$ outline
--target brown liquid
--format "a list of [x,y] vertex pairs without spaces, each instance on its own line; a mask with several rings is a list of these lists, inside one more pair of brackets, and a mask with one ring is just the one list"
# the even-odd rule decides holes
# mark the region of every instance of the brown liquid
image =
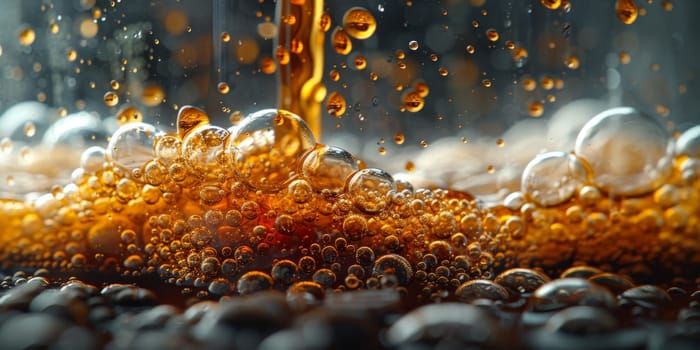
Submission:
[[[287,289],[300,283],[330,290],[345,290],[396,283],[426,297],[440,290],[453,291],[468,280],[492,277],[510,267],[536,268],[553,276],[574,265],[590,265],[633,276],[640,281],[693,275],[700,260],[698,245],[700,229],[700,181],[682,171],[686,157],[677,157],[664,186],[633,196],[608,197],[593,186],[585,186],[565,201],[544,208],[527,199],[489,208],[469,194],[443,189],[413,189],[409,183],[398,181],[379,169],[367,169],[347,151],[312,142],[320,132],[320,104],[326,92],[321,80],[323,32],[331,25],[322,21],[322,1],[280,2],[278,17],[288,19],[281,25],[277,53],[280,76],[280,109],[302,115],[307,125],[287,111],[268,111],[243,124],[235,134],[210,124],[205,111],[183,106],[178,115],[178,130],[176,134],[152,135],[146,128],[127,134],[131,137],[149,137],[155,141],[152,156],[142,160],[133,141],[115,142],[108,163],[97,153],[95,161],[85,162],[68,188],[56,188],[35,201],[0,200],[0,260],[4,269],[44,267],[67,276],[80,271],[116,271],[123,276],[158,275],[163,282],[202,289],[213,295],[238,293],[245,294],[268,288]],[[418,85],[404,96],[405,109],[412,112],[420,110],[429,87]],[[346,104],[328,100],[329,109],[341,116]],[[351,21],[355,39],[369,29]],[[546,91],[554,87],[554,79],[544,78],[540,84]],[[542,114],[542,105],[529,107],[534,117]],[[332,41],[337,51],[339,46],[337,28]],[[404,143],[404,136],[397,133],[395,143]],[[525,89],[536,85],[535,80],[522,84]],[[123,118],[141,115],[136,111],[130,111]]]

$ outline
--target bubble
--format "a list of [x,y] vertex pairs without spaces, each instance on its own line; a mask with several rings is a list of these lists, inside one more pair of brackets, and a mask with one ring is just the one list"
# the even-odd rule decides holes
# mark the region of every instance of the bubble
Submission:
[[18,38],[20,45],[25,46],[29,46],[33,44],[36,38],[36,34],[34,30],[31,28],[25,28],[20,31]]
[[273,280],[283,284],[284,285],[290,285],[295,282],[298,276],[298,267],[295,263],[290,260],[281,260],[274,264],[271,271]]
[[226,148],[234,171],[240,180],[257,189],[269,191],[280,190],[299,168],[300,158],[304,153],[313,148],[316,143],[314,136],[304,121],[297,116],[284,110],[268,109],[251,114],[235,130],[228,142]]
[[333,91],[328,97],[326,104],[326,109],[328,113],[332,116],[341,118],[346,112],[347,104],[345,99],[340,93]]
[[486,32],[487,39],[490,41],[494,42],[499,40],[500,36],[498,32],[494,29],[488,29]]
[[339,192],[344,187],[347,177],[359,169],[355,158],[347,151],[337,147],[319,145],[305,155],[302,161],[301,171],[304,178],[308,179],[310,184],[317,192],[326,189],[335,192]]
[[380,169],[372,168],[368,168],[357,171],[348,177],[346,184],[346,191],[350,196],[354,204],[361,210],[367,213],[376,213],[385,209],[390,204],[390,194],[396,192],[396,185],[392,176]]
[[638,16],[639,11],[637,6],[633,0],[616,0],[616,13],[619,20],[623,23],[628,25],[634,23]]
[[165,135],[156,139],[155,150],[155,155],[161,162],[165,164],[169,164],[177,160],[181,155],[181,150],[182,142],[179,137],[172,135]]
[[106,105],[110,107],[116,106],[119,102],[119,98],[117,94],[111,91],[104,93],[103,99]]
[[145,123],[129,123],[121,127],[112,135],[107,148],[107,159],[119,167],[125,169],[130,174],[132,170],[139,168],[145,163],[154,157],[154,143],[161,132],[152,125]]
[[647,193],[659,187],[669,177],[673,151],[673,143],[665,127],[657,120],[632,108],[626,107],[618,107],[602,112],[585,124],[576,140],[575,151],[578,156],[583,159],[590,169],[593,182],[601,189],[615,195],[635,195]]
[[375,19],[371,13],[367,9],[360,7],[353,7],[345,12],[342,20],[345,29],[349,35],[356,39],[364,40],[372,36],[376,30],[377,24]]
[[577,159],[573,155],[563,152],[550,152],[538,155],[524,168],[521,182],[521,191],[540,206],[551,206],[560,204],[570,199],[586,179],[586,173],[584,168]]
[[562,0],[540,0],[541,4],[545,7],[551,10],[555,10],[558,9],[561,5]]
[[676,152],[677,154],[695,158],[700,158],[700,125],[691,128],[682,133],[680,137],[676,140]]
[[335,273],[331,270],[323,268],[325,269],[320,269],[315,272],[312,277],[313,281],[317,283],[325,288],[331,288],[336,281],[336,277]]
[[381,275],[392,275],[396,277],[400,285],[408,285],[413,276],[413,270],[409,262],[402,256],[395,254],[387,254],[378,258],[375,262],[372,271],[373,277],[378,277]]
[[352,50],[352,42],[350,38],[346,32],[341,28],[343,27],[338,26],[334,30],[331,35],[332,40],[332,44],[334,48],[336,53],[342,55],[348,55]]
[[237,283],[236,288],[239,294],[243,295],[247,295],[266,290],[270,289],[273,285],[273,281],[271,277],[267,274],[263,272],[257,271],[251,271],[246,273],[239,278]]
[[177,127],[178,133],[181,138],[185,138],[188,133],[196,128],[200,126],[209,124],[209,117],[205,112],[198,108],[191,106],[182,106],[178,112],[177,119]]
[[106,152],[104,148],[97,146],[92,147],[88,148],[81,154],[80,161],[81,168],[82,168],[87,172],[95,172],[101,169],[103,165],[106,160]]
[[231,286],[228,280],[224,278],[217,278],[212,280],[209,285],[207,290],[214,295],[225,295],[229,293],[231,289]]
[[165,92],[161,86],[152,84],[144,87],[141,97],[141,101],[145,106],[149,107],[153,107],[157,106],[162,103],[165,98]]
[[349,240],[353,241],[357,241],[361,239],[366,235],[368,227],[367,222],[364,217],[357,215],[351,215],[346,217],[342,224],[343,232]]
[[203,177],[215,178],[225,170],[223,157],[222,156],[225,145],[225,141],[229,134],[227,130],[220,127],[208,125],[204,125],[188,132],[182,143],[182,154],[188,167],[195,173]]
[[509,295],[508,291],[503,287],[489,280],[479,279],[468,281],[459,286],[455,291],[455,296],[462,302],[471,302],[477,299],[488,299],[498,301],[502,301],[508,299]]
[[123,125],[128,123],[139,122],[143,122],[143,114],[138,109],[134,107],[128,106],[129,107],[122,108],[117,114],[116,118],[119,125]]

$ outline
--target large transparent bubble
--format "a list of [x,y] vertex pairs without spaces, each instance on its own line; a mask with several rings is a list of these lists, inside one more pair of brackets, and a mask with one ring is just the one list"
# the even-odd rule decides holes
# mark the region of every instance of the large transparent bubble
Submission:
[[154,158],[154,143],[158,137],[162,132],[152,125],[145,123],[129,123],[121,127],[112,135],[107,148],[107,156],[109,160],[119,167],[126,170],[129,175],[133,169],[139,168],[148,161]]
[[676,153],[684,155],[690,157],[696,158],[700,158],[700,124],[687,130],[679,137],[676,143]]
[[582,128],[576,140],[575,153],[590,166],[592,180],[597,186],[613,195],[637,195],[647,193],[659,187],[669,177],[673,153],[673,143],[667,130],[659,120],[629,107],[620,107],[607,110],[597,115]]
[[226,146],[230,161],[238,178],[254,188],[266,191],[274,191],[283,188],[288,180],[296,174],[301,156],[306,152],[314,147],[316,143],[314,136],[304,121],[296,115],[288,111],[275,109],[266,109],[254,113],[249,116],[236,128],[232,132]]
[[550,206],[559,204],[564,202],[571,198],[578,188],[583,184],[586,179],[586,173],[585,169],[579,161],[572,155],[565,152],[548,152],[537,156],[528,164],[523,172],[521,185],[522,191],[532,200],[542,206]]

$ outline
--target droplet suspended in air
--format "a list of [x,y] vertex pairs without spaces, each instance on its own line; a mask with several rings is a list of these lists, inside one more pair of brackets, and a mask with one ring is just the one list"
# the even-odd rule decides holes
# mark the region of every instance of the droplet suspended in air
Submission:
[[352,42],[348,34],[344,31],[342,27],[336,27],[331,35],[332,39],[332,44],[336,52],[341,55],[348,55],[352,50]]
[[639,11],[637,6],[634,0],[617,0],[616,5],[616,13],[619,20],[623,23],[628,25],[634,23],[638,16]]
[[339,93],[334,91],[329,96],[326,104],[326,108],[329,114],[335,117],[340,117],[345,114],[347,106],[345,98]]
[[36,38],[36,34],[32,28],[25,28],[20,31],[18,38],[20,45],[25,46],[29,46],[33,44]]
[[371,12],[364,8],[360,7],[354,7],[345,12],[343,19],[343,26],[349,35],[356,39],[364,40],[372,36],[376,29],[377,25],[376,21]]
[[119,101],[119,96],[115,93],[110,91],[110,92],[105,93],[104,97],[103,98],[106,105],[112,107],[117,105]]

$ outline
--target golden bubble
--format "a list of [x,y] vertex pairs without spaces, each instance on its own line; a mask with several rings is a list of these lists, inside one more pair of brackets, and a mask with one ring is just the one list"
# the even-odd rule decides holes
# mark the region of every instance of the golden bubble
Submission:
[[120,83],[116,80],[111,80],[110,83],[111,88],[114,90],[118,90],[120,87]]
[[427,148],[429,144],[428,143],[426,140],[421,140],[419,143],[422,148]]
[[280,65],[286,65],[289,63],[290,59],[290,55],[287,49],[281,46],[277,48],[275,52],[275,56]]
[[580,65],[580,63],[579,59],[575,56],[569,56],[565,59],[564,63],[569,69],[574,70],[578,69]]
[[329,76],[331,80],[335,82],[339,81],[339,80],[341,76],[340,72],[339,72],[336,70],[332,70],[329,72]]
[[545,7],[549,9],[554,10],[558,9],[561,5],[562,1],[560,0],[540,0],[541,4]]
[[128,123],[143,122],[143,114],[136,107],[128,106],[121,109],[117,114],[116,118],[119,125],[123,125]]
[[495,171],[495,166],[491,165],[488,165],[487,167],[487,171],[489,174],[493,174]]
[[526,49],[522,47],[518,47],[513,50],[513,51],[512,55],[513,59],[516,63],[524,60],[528,58],[528,53]]
[[73,49],[69,49],[66,54],[68,61],[72,62],[76,60],[77,58],[77,51]]
[[332,24],[332,20],[330,15],[327,13],[323,13],[320,20],[319,25],[321,29],[321,31],[325,33],[329,31]]
[[625,52],[621,52],[620,54],[619,52],[619,59],[620,63],[624,65],[629,64],[631,60],[631,56],[629,53]]
[[528,114],[532,117],[537,118],[542,116],[544,112],[544,108],[541,102],[535,101],[530,104],[528,108]]
[[82,37],[87,39],[95,37],[97,34],[99,29],[98,25],[93,19],[89,18],[84,18],[80,23],[79,27],[79,31]]
[[354,7],[345,12],[343,19],[343,25],[348,34],[354,38],[362,40],[371,37],[375,32],[377,24],[375,19],[371,13],[367,9],[360,7]]
[[230,90],[230,86],[226,83],[224,82],[220,82],[217,84],[217,88],[220,94],[228,94]]
[[530,78],[525,78],[527,79],[523,79],[522,84],[523,90],[528,91],[533,91],[536,89],[537,83],[534,79]]
[[257,61],[260,51],[259,43],[251,38],[245,37],[247,38],[241,38],[238,40],[238,44],[235,48],[235,54],[238,62],[242,64],[251,64]]
[[365,69],[367,65],[367,61],[366,60],[363,56],[358,56],[354,59],[353,63],[355,68],[359,70],[363,70]]
[[483,79],[482,81],[482,85],[487,88],[492,86],[492,84],[491,80],[487,79]]
[[417,41],[413,40],[411,41],[410,41],[408,46],[410,50],[415,51],[419,48],[419,45]]
[[168,11],[165,15],[164,20],[164,25],[165,29],[169,34],[174,35],[178,35],[183,33],[187,28],[187,21],[188,21],[186,13],[184,11],[177,9]]
[[274,23],[268,22],[264,22],[259,24],[258,23],[257,30],[258,35],[264,39],[268,40],[273,39],[277,36],[277,27]]
[[378,153],[381,155],[386,155],[386,148],[382,146],[378,148]]
[[623,23],[628,25],[633,23],[636,21],[639,12],[636,3],[632,0],[617,0],[616,5],[616,13],[619,20]]
[[554,79],[548,76],[546,76],[541,79],[540,84],[544,90],[552,90],[550,89],[554,88],[555,83]]
[[448,69],[443,67],[442,67],[438,69],[438,73],[442,76],[444,77],[448,75],[449,73]]
[[155,84],[151,84],[144,87],[141,98],[141,101],[145,106],[152,107],[156,106],[162,103],[165,97],[165,92],[161,86]]
[[329,96],[327,101],[326,108],[329,114],[336,117],[341,117],[345,112],[347,107],[345,98],[339,93],[334,91]]
[[229,33],[227,32],[222,32],[221,36],[221,40],[224,42],[229,42],[231,39],[231,37]]
[[304,45],[302,41],[297,39],[298,38],[292,38],[292,39],[290,43],[290,51],[293,53],[297,54],[301,54],[302,53],[304,49]]
[[36,38],[36,35],[33,29],[29,28],[25,28],[21,30],[18,38],[20,45],[25,46],[29,46],[33,44]]
[[110,92],[105,93],[103,98],[106,105],[111,107],[117,105],[119,101],[119,96],[115,93],[110,91]]
[[672,2],[668,0],[664,0],[662,3],[662,6],[665,11],[672,11],[673,9],[673,4]]
[[498,32],[494,29],[488,29],[486,32],[487,39],[490,41],[494,42],[499,40],[500,36]]
[[404,166],[404,168],[407,172],[411,172],[415,171],[416,168],[414,163],[411,161],[407,161]]
[[394,136],[393,141],[394,139],[394,143],[398,145],[402,145],[405,141],[405,137],[403,133],[399,132],[397,132]]
[[499,139],[496,140],[496,143],[497,147],[501,148],[505,146],[505,140],[499,138]]
[[263,73],[268,75],[273,74],[276,72],[276,67],[277,69],[276,63],[272,58],[266,57],[261,60],[260,64],[260,68]]
[[60,26],[56,23],[52,23],[49,28],[51,34],[58,34],[60,31]]
[[424,105],[424,99],[418,92],[412,91],[407,93],[403,97],[403,106],[407,111],[412,113],[417,112],[423,109]]
[[466,50],[466,52],[470,54],[474,54],[475,52],[475,47],[472,45],[467,45]]
[[27,122],[24,126],[24,132],[26,136],[30,138],[34,136],[36,133],[36,128],[35,124],[31,122]]
[[421,82],[417,82],[414,86],[414,91],[419,94],[423,98],[428,96],[430,91],[430,89],[426,82],[420,81]]

